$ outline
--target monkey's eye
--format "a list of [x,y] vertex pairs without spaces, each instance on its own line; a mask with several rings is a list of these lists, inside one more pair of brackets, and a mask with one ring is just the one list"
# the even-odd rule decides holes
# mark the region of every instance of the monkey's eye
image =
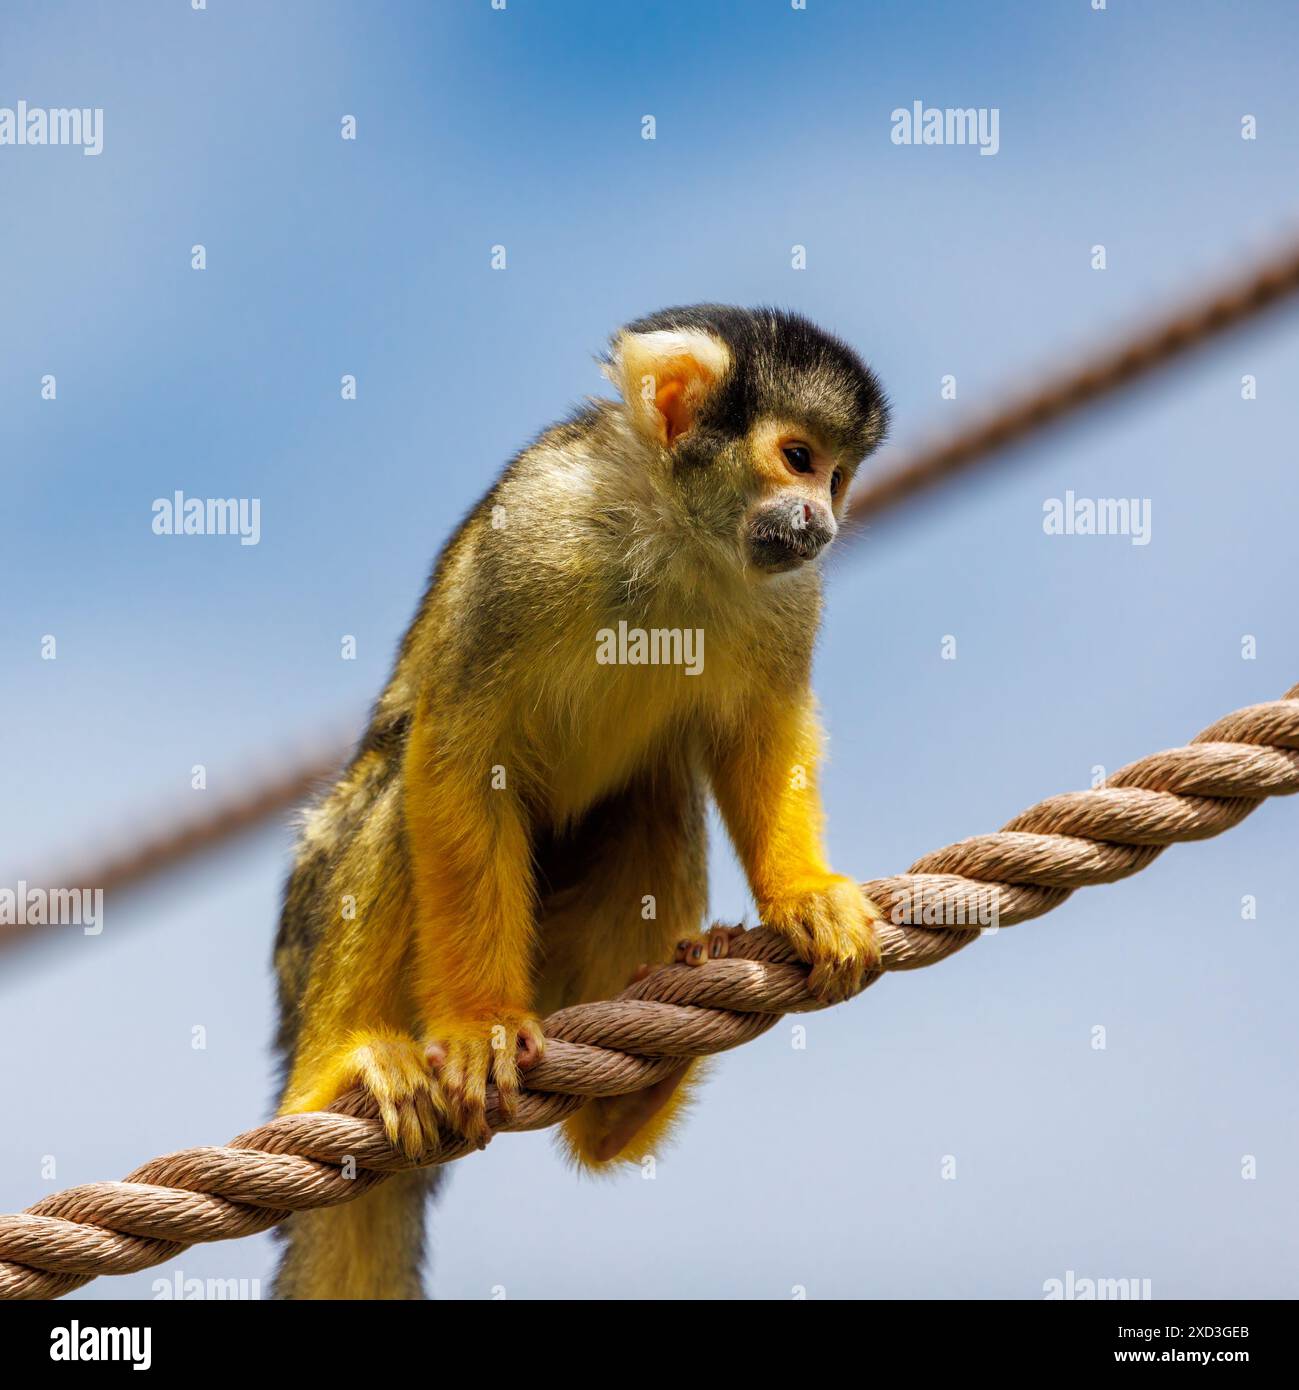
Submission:
[[785,458],[794,471],[805,474],[813,472],[813,464],[811,450],[804,445],[795,444],[783,447],[782,451]]
[[836,496],[842,484],[842,469],[836,468],[832,474],[830,482],[830,491],[832,496]]

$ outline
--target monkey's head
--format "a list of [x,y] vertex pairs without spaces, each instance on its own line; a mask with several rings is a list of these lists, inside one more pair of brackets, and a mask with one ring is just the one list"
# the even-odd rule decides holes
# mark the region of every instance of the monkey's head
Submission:
[[846,344],[798,315],[770,308],[747,310],[718,304],[668,309],[629,324],[614,337],[605,371],[620,389],[626,411],[643,442],[668,469],[694,529],[730,545],[742,565],[757,577],[790,572],[820,554],[836,536],[848,487],[861,460],[878,445],[887,428],[888,402],[874,374]]

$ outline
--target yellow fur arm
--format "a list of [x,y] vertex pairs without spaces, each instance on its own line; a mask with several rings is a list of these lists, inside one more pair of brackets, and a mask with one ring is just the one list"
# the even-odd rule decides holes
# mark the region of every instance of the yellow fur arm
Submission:
[[821,738],[809,696],[785,700],[774,694],[742,721],[732,736],[714,746],[710,769],[714,793],[759,908],[804,887],[822,886],[830,873],[822,843],[823,816],[816,783]]
[[878,947],[873,929],[881,914],[853,880],[831,872],[822,843],[823,813],[815,780],[821,741],[810,694],[786,700],[773,691],[729,739],[713,745],[711,775],[716,799],[743,865],[763,923],[787,936],[802,958],[813,967],[808,981],[813,992],[830,1001],[846,997],[860,988],[866,971],[878,966]]

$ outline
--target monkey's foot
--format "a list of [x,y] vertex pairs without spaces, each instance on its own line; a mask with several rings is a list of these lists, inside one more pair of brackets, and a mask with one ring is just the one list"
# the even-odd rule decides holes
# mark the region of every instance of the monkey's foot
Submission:
[[508,1116],[515,1111],[523,1072],[538,1063],[544,1054],[545,1039],[540,1020],[532,1013],[504,1009],[471,1019],[453,1019],[431,1025],[427,1031],[426,1055],[436,1074],[442,1105],[450,1125],[467,1137],[483,1145],[493,1136],[486,1119],[486,1090],[489,1078],[495,1081],[502,1111]]
[[715,923],[706,934],[681,939],[675,947],[674,962],[696,966],[701,965],[708,960],[722,959],[728,956],[732,941],[744,934],[745,928],[741,926],[728,926]]
[[423,1045],[412,1036],[386,1031],[356,1033],[311,1083],[290,1093],[281,1109],[286,1113],[324,1109],[357,1084],[363,1085],[375,1099],[388,1140],[414,1160],[420,1158],[439,1143],[440,1100]]
[[793,891],[761,904],[762,922],[787,937],[797,954],[812,967],[807,984],[812,993],[824,1002],[837,1002],[858,993],[868,972],[879,970],[881,959],[875,925],[883,915],[855,881],[839,875],[828,875],[811,885],[800,885]]

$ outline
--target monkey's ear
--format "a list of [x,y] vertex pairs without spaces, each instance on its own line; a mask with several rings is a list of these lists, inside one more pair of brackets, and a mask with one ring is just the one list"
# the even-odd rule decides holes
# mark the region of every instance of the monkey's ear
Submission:
[[618,388],[636,428],[653,440],[668,447],[695,425],[702,404],[732,364],[730,351],[721,340],[701,330],[683,329],[635,333],[624,331],[616,337],[605,372]]

